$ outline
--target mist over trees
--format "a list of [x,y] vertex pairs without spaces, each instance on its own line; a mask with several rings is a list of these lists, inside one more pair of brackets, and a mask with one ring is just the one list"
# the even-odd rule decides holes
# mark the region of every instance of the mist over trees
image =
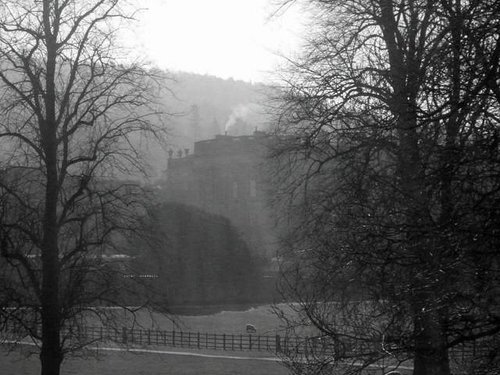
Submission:
[[[159,105],[154,101],[162,91],[153,74],[139,64],[121,59],[116,42],[116,32],[131,19],[133,12],[120,1],[112,0],[79,1],[69,0],[22,1],[1,1],[0,8],[0,145],[2,152],[0,163],[0,276],[2,283],[0,294],[0,326],[7,329],[16,328],[23,338],[26,334],[40,347],[41,375],[58,375],[65,354],[89,344],[77,334],[91,306],[117,303],[115,277],[105,259],[118,251],[114,240],[137,227],[147,199],[145,192],[135,184],[123,181],[119,177],[143,173],[142,152],[135,147],[139,135],[161,138],[163,130],[158,126]],[[106,320],[105,313],[97,315]]]
[[284,243],[283,291],[291,300],[299,302],[301,316],[342,347],[336,358],[309,355],[306,365],[289,357],[291,368],[297,373],[321,373],[331,371],[331,366],[351,364],[346,371],[354,373],[382,360],[396,365],[408,360],[414,362],[414,374],[450,374],[454,351],[472,343],[483,348],[467,370],[471,373],[497,371],[499,366],[500,300],[500,209],[499,89],[500,11],[498,2],[486,0],[468,2],[444,1],[346,1],[303,1],[314,11],[316,23],[301,57],[292,61],[278,103],[278,145],[274,151],[276,178],[282,193],[277,205],[289,214],[288,222],[292,227]]
[[[172,72],[174,82],[172,88],[175,92],[178,102],[173,102],[174,107],[188,114],[186,119],[174,119],[174,120],[191,122],[192,106],[196,106],[200,120],[204,122],[201,129],[201,134],[189,133],[185,135],[194,138],[207,139],[212,138],[216,134],[223,134],[227,123],[232,115],[247,116],[255,126],[261,127],[265,125],[264,111],[250,107],[246,114],[242,108],[247,106],[254,107],[265,99],[266,86],[262,84],[245,82],[240,80],[224,79],[212,76],[181,72]],[[177,129],[181,133],[184,129]]]
[[[176,95],[176,99],[168,99],[170,107],[184,115],[172,119],[172,126],[173,146],[186,147],[191,147],[195,141],[213,138],[217,134],[223,134],[227,131],[229,135],[238,135],[251,134],[256,127],[262,130],[267,124],[267,118],[264,110],[261,105],[265,97],[266,87],[261,84],[256,84],[230,79],[223,79],[212,76],[178,72],[173,72],[172,76],[174,80],[172,87]],[[246,130],[234,128],[235,119],[240,119],[249,123],[251,128]]]
[[151,167],[151,176],[153,180],[163,177],[168,157],[168,151],[172,149],[174,157],[179,152],[188,149],[192,152],[194,143],[201,140],[212,139],[218,134],[239,135],[251,135],[255,129],[264,130],[268,128],[269,116],[263,104],[265,100],[269,87],[262,84],[241,81],[191,73],[162,71],[160,73],[173,94],[166,92],[158,99],[169,111],[173,116],[169,118],[168,125],[169,139],[166,148],[144,142],[141,147],[148,150],[148,160]]

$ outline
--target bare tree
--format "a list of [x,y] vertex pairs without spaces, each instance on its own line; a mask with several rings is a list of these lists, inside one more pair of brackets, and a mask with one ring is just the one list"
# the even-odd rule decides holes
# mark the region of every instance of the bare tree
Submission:
[[0,224],[1,276],[4,287],[0,294],[0,320],[2,324],[19,327],[40,344],[41,374],[58,375],[65,353],[88,343],[78,339],[77,329],[87,316],[85,312],[97,305],[117,303],[116,275],[107,259],[120,251],[125,232],[136,229],[138,217],[144,212],[145,193],[137,184],[123,182],[144,171],[138,143],[139,135],[161,136],[155,97],[160,87],[152,74],[137,63],[124,60],[116,43],[117,31],[133,18],[129,6],[118,0],[79,1],[75,0],[9,1],[0,3],[0,146],[2,150],[0,188]]
[[[345,1],[306,1],[314,8],[318,25],[307,46],[302,59],[292,61],[281,99],[278,131],[280,138],[274,154],[279,171],[277,178],[283,192],[281,203],[291,214],[292,231],[285,244],[285,291],[301,303],[299,312],[324,335],[342,343],[346,349],[335,358],[309,357],[314,362],[351,363],[350,370],[354,372],[384,360],[393,366],[412,360],[415,374],[449,374],[452,352],[470,342],[494,345],[491,353],[497,353],[500,328],[499,262],[498,243],[500,162],[498,145],[499,105],[496,95],[498,81],[499,5],[491,1]],[[496,354],[487,359],[492,363],[499,360]],[[298,372],[305,372],[306,367],[298,365]]]

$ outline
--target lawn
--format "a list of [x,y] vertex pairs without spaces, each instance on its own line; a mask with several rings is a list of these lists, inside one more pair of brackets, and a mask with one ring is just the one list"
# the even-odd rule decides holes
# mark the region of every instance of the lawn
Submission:
[[[284,375],[288,373],[285,367],[276,361],[269,360],[270,353],[260,352],[227,352],[221,351],[201,352],[193,351],[193,353],[227,356],[256,357],[269,357],[265,360],[256,358],[242,359],[218,358],[165,354],[100,351],[97,356],[69,358],[63,363],[62,375],[160,375],[168,374],[189,375],[193,374],[208,375],[260,375]],[[280,331],[284,328],[279,320],[272,312],[270,306],[261,306],[242,311],[224,311],[210,315],[198,316],[178,316],[170,318],[160,314],[139,313],[135,318],[136,323],[145,328],[151,328],[167,330],[173,329],[197,332],[231,333],[236,334],[245,332],[247,322],[256,326],[258,334],[263,335],[275,333]],[[15,352],[6,355],[5,347],[0,347],[0,375],[36,375],[40,374],[38,357],[36,355],[28,356]],[[25,351],[34,349],[31,347],[21,347]],[[171,350],[172,348],[163,347],[162,350]],[[125,317],[124,321],[132,321]],[[176,320],[174,325],[170,319]]]
[[[179,316],[169,316],[141,311],[136,313],[135,317],[128,316],[124,316],[124,321],[129,321],[125,324],[130,326],[130,322],[134,321],[140,326],[147,329],[174,330],[179,330],[195,332],[237,334],[245,333],[246,324],[251,324],[256,327],[258,335],[268,335],[281,334],[285,330],[285,326],[284,322],[280,320],[272,310],[271,305],[263,305],[261,306],[253,307],[240,311],[223,311],[209,315]],[[304,327],[296,333],[303,336],[318,334],[317,331],[310,327]],[[294,315],[295,314],[285,303],[278,306],[289,314]]]
[[[181,355],[120,352],[110,352],[102,351],[96,356],[81,358],[70,358],[63,364],[62,375],[165,375],[169,374],[182,375],[288,375],[286,368],[278,362],[258,359],[233,359],[209,358]],[[0,354],[0,374],[5,375],[39,375],[39,362],[36,356],[27,357],[17,352],[11,353],[7,356],[3,350]]]
[[[245,357],[251,358],[245,359],[216,358],[168,354],[99,351],[98,356],[91,356],[76,358],[68,358],[63,364],[62,375],[149,375],[178,374],[223,375],[227,374],[236,375],[269,375],[284,375],[288,373],[285,367],[277,361],[269,360],[272,354],[264,352],[193,351],[194,354],[208,354],[224,356]],[[124,312],[119,314],[125,325],[129,327],[132,321],[144,328],[167,330],[179,330],[197,332],[237,334],[245,333],[246,324],[253,324],[257,329],[257,335],[272,335],[276,333],[281,333],[284,328],[283,324],[272,311],[269,305],[246,309],[245,311],[224,311],[214,314],[199,316],[178,316],[170,317],[160,314],[151,314],[147,312],[139,312],[133,319]],[[6,355],[5,348],[0,346],[0,375],[39,375],[39,361],[36,355],[28,357],[17,352]],[[161,350],[167,351],[173,348],[162,347]],[[23,347],[23,350],[34,350],[30,347]],[[268,357],[267,360],[251,357]]]

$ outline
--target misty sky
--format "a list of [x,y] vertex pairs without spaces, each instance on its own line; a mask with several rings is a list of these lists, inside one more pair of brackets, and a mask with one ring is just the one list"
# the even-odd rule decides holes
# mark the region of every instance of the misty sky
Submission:
[[143,0],[140,5],[147,9],[141,13],[135,36],[138,51],[154,64],[162,68],[214,75],[224,78],[232,78],[250,81],[262,81],[269,78],[268,74],[281,60],[276,54],[283,53],[288,54],[297,49],[302,21],[298,11],[290,10],[279,17],[269,17],[275,8],[270,0]]

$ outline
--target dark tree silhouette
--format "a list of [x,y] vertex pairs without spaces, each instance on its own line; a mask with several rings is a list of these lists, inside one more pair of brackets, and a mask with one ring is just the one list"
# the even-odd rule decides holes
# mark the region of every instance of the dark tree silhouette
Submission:
[[149,216],[144,225],[146,231],[150,231],[149,242],[137,241],[136,251],[131,253],[136,259],[135,266],[137,275],[153,273],[158,277],[151,284],[151,288],[159,288],[158,292],[154,294],[159,304],[166,304],[168,308],[190,308],[228,304],[241,304],[253,302],[260,294],[261,276],[257,269],[256,260],[252,256],[246,244],[240,237],[237,231],[227,218],[211,214],[191,206],[171,202],[156,205],[148,210]]
[[132,18],[129,9],[116,0],[53,0],[23,1],[3,1],[0,5],[0,145],[2,149],[0,189],[0,238],[2,290],[0,294],[0,320],[4,327],[19,327],[21,334],[29,334],[40,347],[41,371],[43,375],[58,375],[65,353],[87,344],[78,333],[78,327],[88,316],[85,312],[99,313],[92,306],[115,302],[116,267],[107,262],[115,254],[123,236],[118,233],[133,230],[146,198],[144,192],[136,184],[123,182],[143,171],[140,152],[137,148],[138,134],[161,135],[153,121],[157,114],[153,92],[160,89],[153,76],[136,63],[122,60],[115,42],[117,30]]
[[481,344],[487,354],[481,366],[498,364],[498,334],[500,330],[499,260],[500,166],[498,141],[499,113],[498,89],[499,17],[498,3],[486,0],[470,2],[442,1],[389,1],[385,0],[349,1],[307,1],[315,10],[317,23],[301,59],[292,61],[280,99],[278,139],[273,159],[279,171],[276,176],[282,192],[279,204],[290,214],[291,232],[285,242],[284,291],[299,304],[301,316],[342,347],[336,358],[310,355],[310,367],[291,360],[297,372],[330,370],[326,363],[347,365],[353,373],[383,360],[395,366],[404,361],[413,361],[415,374],[449,374],[454,351],[469,343]]

